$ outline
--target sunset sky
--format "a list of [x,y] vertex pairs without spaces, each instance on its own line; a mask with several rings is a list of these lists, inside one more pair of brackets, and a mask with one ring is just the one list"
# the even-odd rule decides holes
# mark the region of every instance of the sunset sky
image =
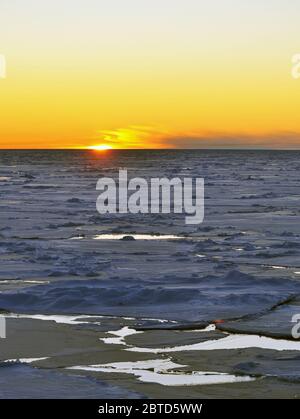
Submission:
[[291,77],[292,56],[300,51],[300,0],[55,0],[0,0],[0,53],[7,58],[7,78],[0,80],[0,148],[59,148],[101,146],[117,148],[150,148],[173,147],[183,148],[232,147],[248,147],[300,148],[300,80]]

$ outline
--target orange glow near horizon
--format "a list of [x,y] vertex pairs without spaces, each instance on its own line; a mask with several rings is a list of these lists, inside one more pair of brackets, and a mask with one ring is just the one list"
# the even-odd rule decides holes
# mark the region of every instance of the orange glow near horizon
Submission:
[[281,2],[277,0],[219,0],[208,2],[204,0],[113,0],[109,1],[59,0],[31,0],[14,2],[3,0],[5,13],[0,26],[0,55],[6,56],[7,78],[0,78],[0,149],[88,149],[98,151],[113,149],[221,148],[282,148],[300,149],[300,78],[292,76],[292,57],[300,52],[300,2]]

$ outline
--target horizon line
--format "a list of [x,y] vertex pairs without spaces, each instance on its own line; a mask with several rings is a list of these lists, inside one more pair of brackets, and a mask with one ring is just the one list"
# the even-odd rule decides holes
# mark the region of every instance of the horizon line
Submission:
[[71,147],[47,148],[0,148],[0,152],[3,151],[83,151],[104,153],[116,151],[170,151],[205,150],[231,150],[259,151],[300,151],[300,146],[297,148],[289,148],[253,147],[215,147],[193,148],[177,148],[173,147],[167,148],[114,148],[106,150],[95,150],[87,148]]

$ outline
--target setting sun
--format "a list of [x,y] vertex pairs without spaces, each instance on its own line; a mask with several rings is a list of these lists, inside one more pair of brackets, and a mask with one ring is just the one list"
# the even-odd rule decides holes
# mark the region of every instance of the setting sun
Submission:
[[112,148],[112,146],[104,144],[100,144],[102,145],[97,145],[86,147],[91,150],[102,151],[111,150]]

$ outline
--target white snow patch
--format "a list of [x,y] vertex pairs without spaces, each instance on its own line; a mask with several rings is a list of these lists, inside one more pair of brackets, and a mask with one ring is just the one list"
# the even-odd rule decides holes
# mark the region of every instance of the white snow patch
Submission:
[[242,382],[248,382],[256,379],[249,376],[237,376],[225,373],[211,372],[191,372],[193,373],[173,371],[174,369],[186,367],[185,365],[176,364],[169,359],[154,359],[156,360],[151,360],[131,362],[121,362],[106,364],[83,366],[76,366],[70,367],[67,369],[110,373],[131,374],[137,377],[139,381],[150,383],[154,383],[166,386],[180,386],[203,385],[220,384]]
[[9,359],[2,362],[9,363],[18,363],[16,362],[23,363],[31,363],[43,360],[48,359],[48,357],[43,357],[39,358],[25,358]]
[[114,338],[100,338],[100,340],[107,344],[111,344],[126,345],[125,338],[128,336],[136,334],[143,333],[144,332],[138,331],[137,331],[126,326],[116,331],[109,331],[106,333],[113,335],[118,336]]
[[94,236],[93,235],[93,239],[100,240],[118,240],[123,239],[123,238],[128,236],[132,237],[136,240],[165,240],[176,239],[180,239],[184,238],[184,237],[173,235],[161,235],[141,234],[102,234]]
[[100,324],[100,322],[94,322],[92,323],[88,321],[84,321],[83,319],[94,319],[92,318],[98,319],[102,317],[102,316],[79,315],[75,316],[67,315],[45,315],[39,314],[35,315],[25,314],[17,314],[12,313],[8,314],[5,314],[5,317],[10,318],[21,318],[38,320],[47,321],[54,321],[55,323],[62,324],[78,325],[81,324]]
[[242,335],[238,334],[236,335],[230,335],[217,340],[211,340],[194,344],[174,347],[160,348],[144,348],[136,347],[125,349],[128,351],[148,353],[155,353],[153,354],[187,351],[222,350],[242,349],[253,348],[258,348],[270,350],[283,351],[287,350],[294,351],[300,351],[300,341],[292,341],[281,339],[277,339],[255,335]]

